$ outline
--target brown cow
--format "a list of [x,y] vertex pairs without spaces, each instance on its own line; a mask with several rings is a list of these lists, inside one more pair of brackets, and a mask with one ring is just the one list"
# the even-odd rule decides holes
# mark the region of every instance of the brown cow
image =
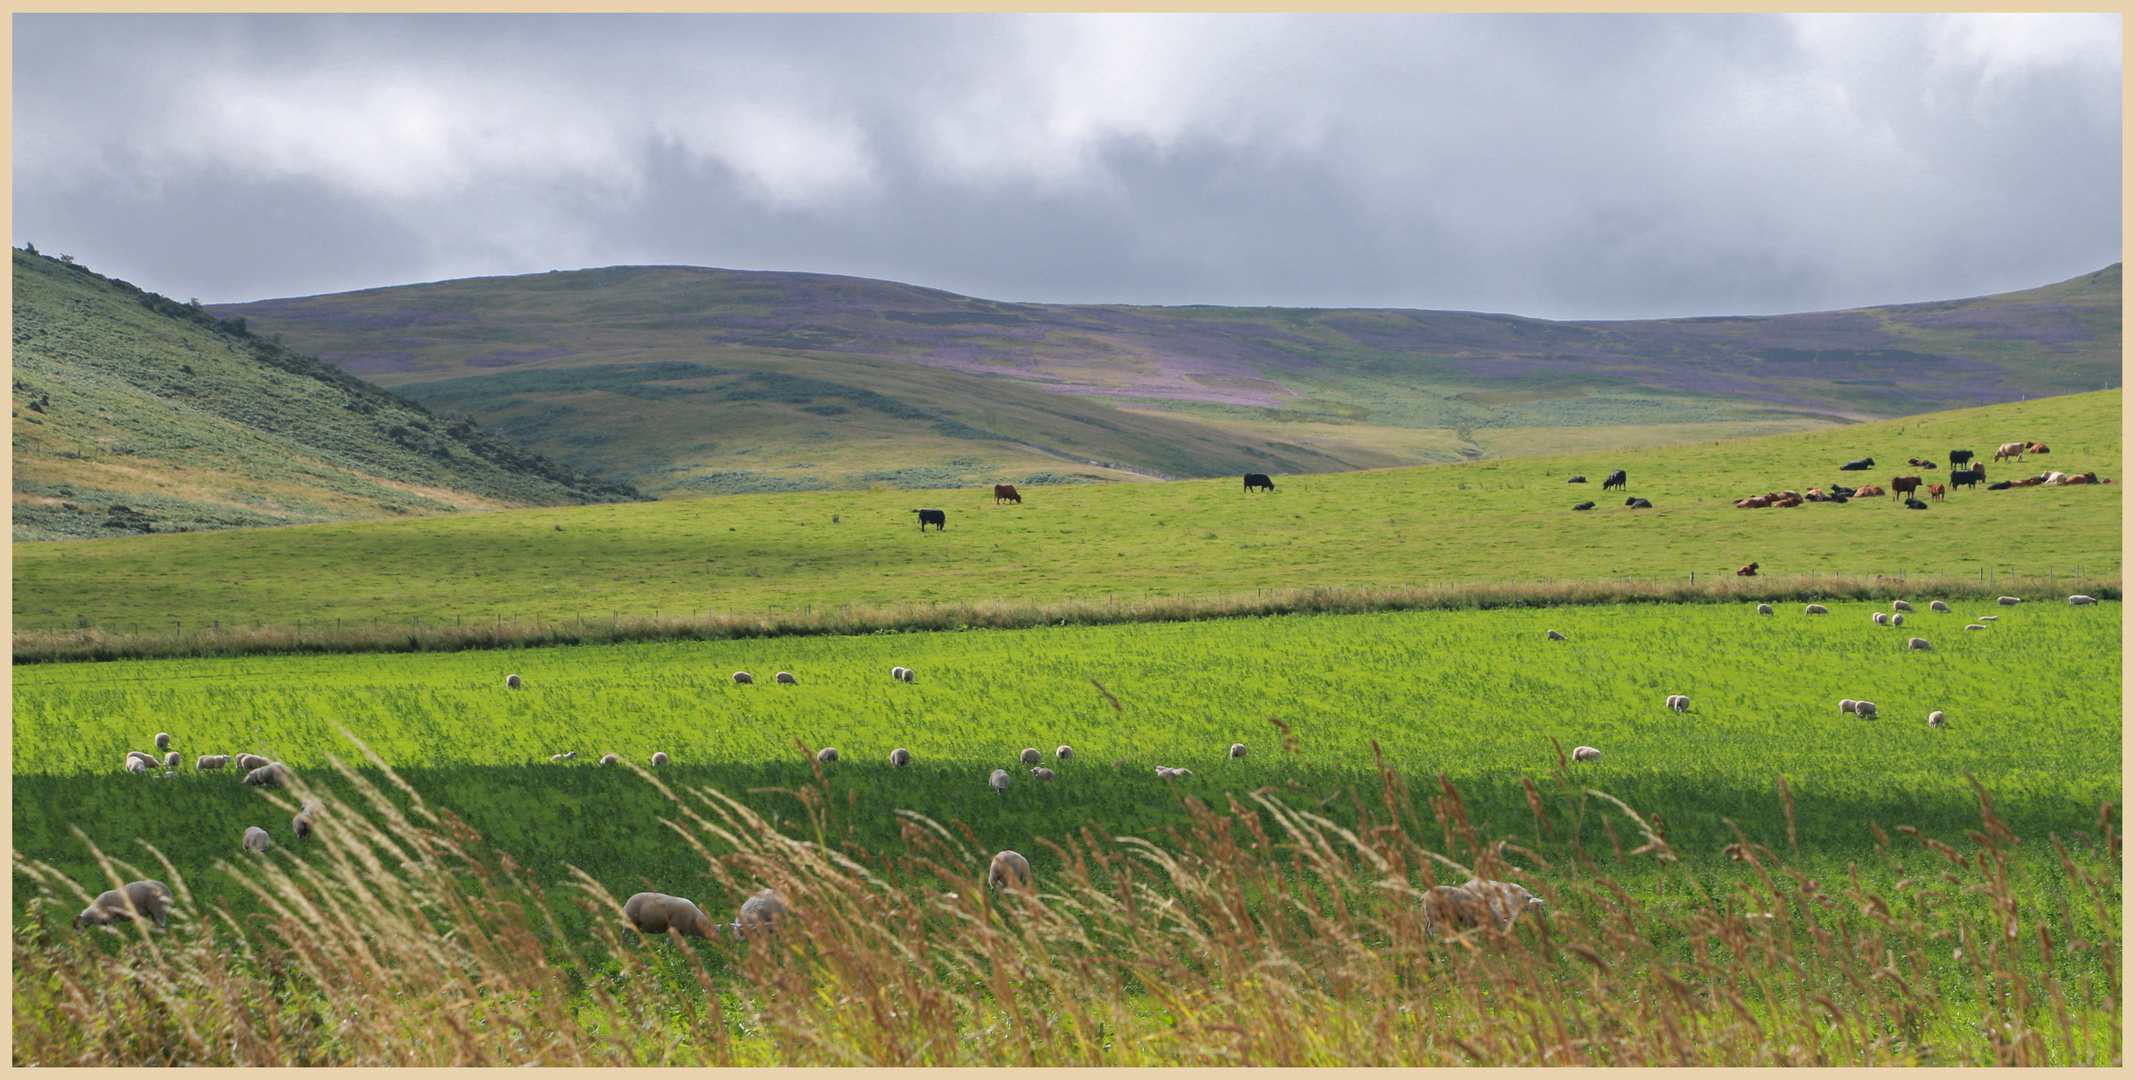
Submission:
[[1022,500],[1013,484],[995,484],[993,491],[994,497],[997,505],[1004,500],[1013,502],[1020,505]]
[[1766,496],[1754,496],[1736,501],[1736,508],[1765,508],[1772,505],[1772,500]]
[[1858,498],[1881,497],[1887,493],[1879,486],[1873,485],[1866,485],[1855,490],[1854,497]]
[[1777,508],[1791,508],[1800,506],[1804,504],[1804,500],[1797,495],[1790,494],[1771,505]]
[[2049,448],[2045,444],[2036,442],[2029,443],[2028,452],[2035,455],[2046,454],[2050,452]]
[[1891,489],[1893,497],[1909,495],[1918,489],[1922,480],[1916,476],[1902,476],[1893,478]]
[[1939,465],[1935,461],[1913,458],[1908,458],[1908,464],[1917,467],[1925,469],[1938,469]]
[[2011,459],[2022,461],[2024,454],[2028,451],[2033,452],[2032,447],[2037,444],[2030,444],[2023,442],[2012,442],[1999,445],[1993,460],[1999,462],[2005,459]]
[[1753,562],[1740,568],[1736,572],[1738,576],[1747,577],[1756,576],[1759,568],[1759,563]]
[[1945,486],[1941,484],[1931,484],[1927,486],[1930,497],[1930,501],[1943,501],[1945,493]]

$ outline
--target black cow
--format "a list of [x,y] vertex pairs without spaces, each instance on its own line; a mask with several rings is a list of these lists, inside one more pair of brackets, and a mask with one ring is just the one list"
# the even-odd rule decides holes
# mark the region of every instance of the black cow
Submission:
[[1969,450],[1951,450],[1948,455],[1948,460],[1952,467],[1970,462],[1975,456],[1974,452]]
[[1976,466],[1971,470],[1952,469],[1949,475],[1950,482],[1953,487],[1960,486],[1970,487],[1976,485],[1984,479],[1985,475],[1983,468]]
[[1831,495],[1838,497],[1850,497],[1854,495],[1857,489],[1853,488],[1849,488],[1837,485],[1833,485],[1829,490]]
[[1871,457],[1857,460],[1850,461],[1839,467],[1841,471],[1863,471],[1875,467],[1875,462]]
[[1572,509],[1575,511],[1587,511],[1595,508],[1595,503],[1591,501],[1587,501],[1576,505]]
[[1827,497],[1827,501],[1836,504],[1846,504],[1851,496],[1834,494]]
[[1574,476],[1568,479],[1566,483],[1575,483],[1582,484],[1588,482],[1587,478],[1582,475],[1580,476]]
[[2014,484],[2010,481],[2002,481],[1988,485],[1988,490],[1993,491],[2005,490],[2010,489]]
[[1634,497],[1632,498],[1627,498],[1625,505],[1632,508],[1652,508],[1652,504],[1648,500],[1643,498]]
[[1611,472],[1605,479],[1603,486],[1604,491],[1614,488],[1622,488],[1627,486],[1627,473],[1623,470],[1619,469]]
[[940,531],[945,528],[945,511],[937,509],[920,509],[915,511],[919,516],[919,528],[923,533],[927,525],[932,524]]
[[1275,486],[1268,475],[1258,473],[1244,474],[1243,480],[1245,492],[1250,492],[1256,489],[1264,489],[1270,492],[1275,491]]
[[1920,510],[1924,510],[1928,509],[1928,504],[1916,498],[1908,497],[1905,501],[1905,505],[1907,509]]

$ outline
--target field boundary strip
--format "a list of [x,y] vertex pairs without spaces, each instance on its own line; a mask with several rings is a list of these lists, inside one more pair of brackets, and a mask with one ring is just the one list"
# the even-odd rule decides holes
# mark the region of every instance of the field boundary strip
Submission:
[[1288,615],[1600,605],[1626,603],[1798,603],[1925,598],[1984,602],[2011,595],[2030,602],[2063,602],[2073,588],[2104,602],[2122,600],[2121,578],[2006,580],[1989,584],[1967,574],[1902,577],[1818,573],[1783,577],[1470,583],[1389,587],[1309,587],[1167,597],[1091,598],[1050,601],[909,602],[891,605],[822,605],[762,614],[734,612],[600,619],[491,621],[487,616],[467,626],[423,623],[338,627],[269,624],[151,632],[127,632],[94,627],[14,632],[14,664],[257,655],[451,651],[648,642],[1033,628],[1043,626],[1175,622]]

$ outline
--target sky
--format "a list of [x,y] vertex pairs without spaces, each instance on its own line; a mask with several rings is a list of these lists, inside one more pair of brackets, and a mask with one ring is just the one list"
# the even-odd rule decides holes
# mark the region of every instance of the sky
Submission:
[[13,240],[178,299],[233,302],[466,277],[638,263],[852,274],[1007,301],[1455,309],[1577,320],[1777,313],[1975,296],[2062,281],[2121,259],[2121,20],[2118,14],[2038,15],[126,15],[14,14]]

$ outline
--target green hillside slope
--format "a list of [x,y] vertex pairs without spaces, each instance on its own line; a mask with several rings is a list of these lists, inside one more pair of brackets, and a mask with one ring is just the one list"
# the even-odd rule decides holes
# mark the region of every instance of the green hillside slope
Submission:
[[[1812,433],[1626,453],[1586,454],[1277,479],[1276,493],[1243,494],[1238,479],[1034,489],[1021,505],[996,505],[983,493],[830,492],[743,496],[184,536],[158,536],[15,548],[15,626],[20,630],[88,625],[168,631],[172,623],[439,622],[749,611],[817,604],[1160,595],[1263,588],[1722,574],[1755,560],[1769,573],[1964,573],[1993,567],[2117,576],[2122,560],[2122,485],[1958,491],[1922,512],[1880,498],[1791,509],[1737,510],[1733,500],[1750,494],[1923,472],[1902,463],[2022,439],[2046,441],[2052,453],[2020,464],[1988,464],[1990,480],[2026,476],[2048,467],[2121,480],[2121,393],[2116,390],[1871,423]],[[1628,493],[1652,500],[1652,510],[1632,510],[1599,483],[1615,467],[1629,471]],[[947,530],[919,532],[911,508],[945,508]],[[1873,474],[1837,472],[1838,464],[1867,455],[1881,464]]]
[[14,528],[17,541],[186,531],[630,499],[636,493],[539,457],[460,418],[436,416],[398,396],[249,332],[242,318],[227,321],[60,260],[17,249],[13,262],[13,406]]

